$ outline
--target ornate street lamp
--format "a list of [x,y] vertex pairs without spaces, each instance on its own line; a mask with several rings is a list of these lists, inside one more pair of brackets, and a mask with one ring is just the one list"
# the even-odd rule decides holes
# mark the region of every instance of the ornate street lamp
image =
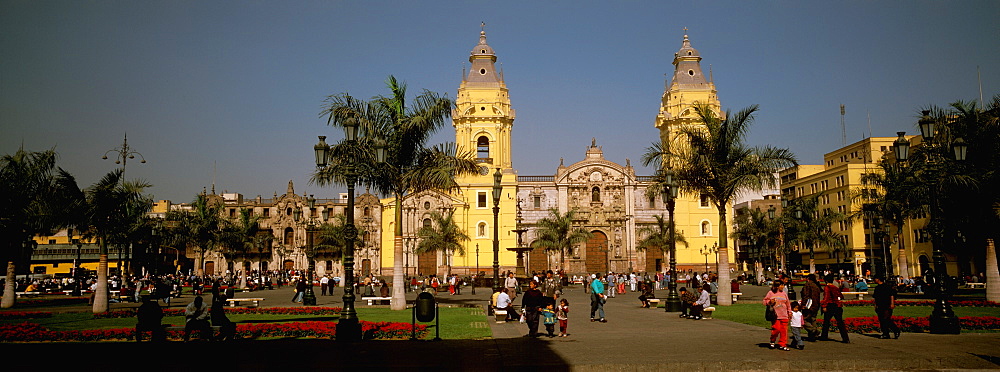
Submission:
[[307,283],[305,292],[303,298],[303,306],[316,306],[317,300],[313,288],[313,280],[315,269],[315,248],[313,238],[314,238],[315,220],[313,216],[316,200],[311,194],[307,199],[309,209],[309,213],[308,217],[305,221],[306,229],[306,250],[308,265],[306,276]]
[[[929,318],[930,324],[929,331],[933,334],[959,334],[961,330],[960,321],[954,312],[948,300],[948,283],[950,279],[947,272],[940,234],[935,234],[935,238],[932,244],[933,248],[934,269],[936,289],[936,299],[933,311]],[[923,145],[933,148],[948,146],[941,141],[934,141],[936,120],[930,116],[930,111],[924,110],[918,122],[924,141]],[[956,160],[964,162],[967,149],[964,140],[960,142],[956,140],[952,147]],[[939,215],[939,195],[930,195],[928,202],[930,206],[932,220],[943,218]],[[927,150],[928,156],[937,152]],[[937,160],[933,158],[929,158],[928,162]],[[940,192],[939,188],[935,188],[935,193]]]
[[[343,299],[344,305],[337,326],[337,341],[360,341],[362,337],[361,330],[355,307],[354,280],[354,248],[358,233],[357,229],[354,224],[354,190],[358,175],[353,163],[349,161],[345,163],[345,174],[348,190],[348,203],[346,213],[346,222],[344,228],[344,236],[346,244],[343,260],[344,270],[344,294]],[[325,142],[325,136],[319,136],[320,141],[314,148],[316,155],[316,166],[323,169],[327,164],[327,159],[331,156],[329,147]],[[358,123],[354,118],[349,118],[343,121],[346,142],[353,144],[357,141]],[[384,149],[377,150],[375,155],[379,157],[381,152],[382,159],[376,160],[384,160]]]
[[670,279],[668,283],[669,293],[665,305],[665,312],[680,312],[682,307],[677,290],[676,249],[676,226],[674,222],[675,202],[679,189],[678,184],[674,178],[674,170],[668,169],[664,174],[665,181],[661,196],[667,207],[668,215],[670,224],[669,237],[669,250],[670,254],[669,263]]
[[898,137],[893,144],[894,153],[896,160],[900,162],[904,162],[908,160],[910,145],[909,141],[905,137],[905,132],[901,131],[897,133]]
[[499,204],[502,193],[502,176],[501,168],[497,168],[495,173],[493,174],[494,182],[492,195],[494,204],[493,211],[494,216],[493,235],[493,269],[494,273],[493,284],[493,292],[499,292],[501,287],[499,280],[499,247],[498,224]]

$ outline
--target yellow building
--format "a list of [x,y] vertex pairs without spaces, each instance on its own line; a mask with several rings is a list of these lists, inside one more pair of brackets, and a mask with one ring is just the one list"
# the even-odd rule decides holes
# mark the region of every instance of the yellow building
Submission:
[[[862,201],[855,196],[860,194],[862,189],[874,187],[862,184],[862,174],[881,172],[878,162],[887,157],[891,158],[894,137],[871,137],[824,154],[824,165],[801,165],[780,171],[782,196],[788,199],[818,196],[818,212],[823,213],[831,211],[847,215],[848,219],[833,224],[831,228],[834,233],[839,234],[846,245],[846,254],[831,251],[828,247],[820,247],[815,250],[815,261],[818,270],[843,270],[855,273],[877,272],[872,266],[888,254],[894,274],[906,277],[915,276],[929,267],[932,248],[930,242],[921,236],[921,230],[927,222],[926,218],[906,220],[903,230],[903,250],[900,249],[895,227],[891,228],[891,235],[887,240],[883,234],[875,234],[878,230],[885,231],[885,226],[875,227],[871,221],[859,218],[850,219],[861,209]],[[801,264],[808,267],[809,261],[808,248],[800,247]]]

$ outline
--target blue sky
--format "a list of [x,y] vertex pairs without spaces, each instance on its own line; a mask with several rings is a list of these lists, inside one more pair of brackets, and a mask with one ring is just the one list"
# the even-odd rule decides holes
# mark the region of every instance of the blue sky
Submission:
[[[654,122],[673,54],[680,46],[684,26],[703,57],[703,69],[712,69],[723,108],[737,110],[755,103],[762,107],[748,142],[790,148],[804,164],[820,164],[824,153],[842,146],[839,105],[845,104],[848,143],[856,141],[869,133],[868,112],[874,136],[890,136],[901,130],[915,133],[916,114],[922,107],[979,98],[978,65],[985,97],[1000,93],[1000,1],[689,2],[639,1],[454,2],[450,1],[251,1],[0,1],[0,153],[56,148],[60,155],[59,165],[76,175],[82,187],[92,184],[116,165],[100,156],[121,144],[123,134],[148,163],[129,162],[128,177],[149,180],[154,198],[186,203],[213,181],[213,163],[217,190],[269,197],[294,180],[298,191],[330,198],[343,189],[307,185],[317,134],[340,138],[343,132],[326,126],[317,113],[326,95],[344,92],[363,98],[386,93],[383,82],[390,73],[407,82],[412,96],[424,88],[454,97],[471,48],[477,43],[481,21],[503,67],[517,117],[513,131],[514,165],[521,175],[553,174],[561,156],[569,163],[580,160],[594,136],[609,160],[637,165],[644,148],[657,137]],[[442,129],[432,143],[454,140],[450,125]]]

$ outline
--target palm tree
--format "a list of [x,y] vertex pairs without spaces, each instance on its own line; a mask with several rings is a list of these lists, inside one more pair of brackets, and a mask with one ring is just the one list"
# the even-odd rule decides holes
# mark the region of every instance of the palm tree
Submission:
[[342,214],[334,214],[335,223],[325,223],[320,225],[315,248],[317,254],[333,261],[340,261],[347,247],[346,234],[346,217]]
[[205,256],[208,252],[213,251],[225,240],[224,231],[228,220],[221,216],[222,203],[211,201],[206,194],[199,194],[192,203],[190,211],[172,211],[167,214],[167,221],[172,223],[175,227],[168,232],[170,245],[177,247],[183,247],[187,250],[192,249],[197,249],[198,255],[197,269],[199,275],[204,275],[204,268]]
[[[349,166],[355,168],[360,176],[359,181],[384,195],[393,195],[395,199],[394,264],[391,309],[402,310],[406,308],[404,286],[403,257],[402,200],[405,195],[430,189],[449,190],[457,186],[454,176],[476,174],[479,170],[471,151],[458,149],[454,144],[444,144],[431,147],[426,145],[432,134],[444,125],[451,114],[453,102],[448,98],[426,90],[406,106],[406,85],[390,75],[386,83],[392,95],[375,97],[368,101],[362,101],[345,93],[328,96],[320,116],[328,118],[328,125],[340,127],[349,122],[356,122],[363,136],[355,143],[341,143],[332,148],[333,157],[328,166],[317,171],[310,180],[318,185],[346,184]],[[376,165],[372,151],[376,138],[384,141],[387,153],[385,163]]]
[[820,194],[793,200],[792,205],[796,218],[791,222],[790,231],[791,241],[809,249],[810,272],[816,272],[815,263],[815,249],[819,247],[827,247],[831,253],[839,251],[843,252],[846,248],[846,242],[842,240],[841,235],[832,231],[832,224],[847,219],[844,214],[828,209],[820,211],[818,207]]
[[250,270],[250,254],[262,246],[263,240],[267,240],[267,236],[261,233],[259,223],[263,217],[259,215],[254,215],[252,209],[240,208],[238,214],[233,221],[227,222],[226,237],[228,248],[227,253],[230,258],[234,260],[240,257],[243,261],[243,274],[240,276],[238,285],[245,288],[246,284],[245,280],[247,275]]
[[[469,236],[464,232],[462,228],[455,223],[453,213],[443,214],[436,212],[431,212],[431,218],[432,222],[431,226],[424,226],[418,232],[418,236],[422,239],[414,251],[417,254],[438,251],[446,254],[453,252],[464,255],[464,242],[470,240]],[[446,263],[447,271],[444,275],[450,275],[450,263]]]
[[[764,265],[763,258],[771,255],[772,251],[769,247],[777,246],[778,228],[778,221],[772,221],[766,218],[764,213],[758,209],[748,209],[746,212],[737,214],[733,220],[734,228],[731,237],[739,241],[744,241],[748,242],[752,250],[757,251],[756,257],[750,256],[754,266],[755,278],[760,278],[763,274]],[[772,253],[777,254],[777,250]]]
[[562,215],[557,208],[552,208],[548,217],[546,217],[538,221],[538,228],[536,231],[536,240],[531,243],[532,248],[541,248],[547,252],[558,252],[560,255],[560,269],[566,269],[565,252],[573,250],[574,245],[587,241],[592,235],[588,230],[578,227],[573,227],[572,223],[577,210],[571,210]]
[[115,169],[86,190],[88,210],[88,218],[91,228],[89,233],[99,239],[100,247],[97,288],[95,292],[92,312],[101,313],[108,311],[108,289],[107,285],[108,271],[108,246],[114,244],[121,249],[129,244],[137,225],[144,223],[144,216],[151,206],[151,199],[141,193],[151,185],[142,181],[127,182],[123,180],[123,169]]
[[67,172],[55,166],[57,155],[54,150],[35,152],[25,151],[22,147],[12,154],[4,155],[0,160],[0,223],[0,256],[7,265],[6,280],[0,308],[12,308],[16,301],[16,266],[29,262],[34,246],[32,239],[36,234],[49,234],[56,228],[77,224],[78,220],[70,217],[80,215],[72,210],[78,210],[79,202],[78,198],[79,192],[75,179]]
[[[661,169],[675,167],[679,179],[684,180],[683,190],[709,195],[719,214],[719,282],[726,283],[730,282],[728,247],[727,212],[732,199],[740,192],[761,190],[766,187],[774,187],[778,183],[775,174],[781,169],[797,164],[795,157],[788,149],[765,146],[751,147],[743,142],[759,106],[754,105],[735,113],[727,111],[723,118],[718,117],[710,105],[698,104],[693,107],[702,125],[684,127],[679,130],[680,138],[664,140],[671,141],[685,140],[688,145],[670,149],[669,144],[654,143],[643,156],[644,165],[656,164]],[[731,305],[730,286],[722,285],[719,289],[718,301],[720,305]]]
[[[885,221],[896,227],[896,239],[899,243],[898,250],[898,261],[899,275],[905,277],[910,276],[903,237],[903,231],[906,220],[917,215],[922,209],[914,204],[912,190],[915,186],[911,168],[901,166],[897,163],[883,158],[878,164],[879,168],[874,172],[865,172],[860,179],[862,188],[854,193],[853,198],[860,203],[860,209],[854,212],[851,217],[857,220],[867,219],[871,224],[880,221]],[[887,277],[893,273],[886,273]]]
[[[644,251],[651,249],[658,249],[661,254],[665,254],[670,253],[671,242],[670,237],[671,230],[675,228],[673,221],[668,221],[659,215],[653,215],[656,221],[655,224],[638,229],[637,235],[645,237],[637,241],[636,249]],[[682,232],[675,230],[674,239],[676,243],[682,243],[687,247],[688,243]]]

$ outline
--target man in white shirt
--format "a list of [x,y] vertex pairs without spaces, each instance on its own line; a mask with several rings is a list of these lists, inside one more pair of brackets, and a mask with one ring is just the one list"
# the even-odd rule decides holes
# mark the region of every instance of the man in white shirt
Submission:
[[519,320],[519,317],[515,311],[512,305],[512,300],[507,288],[503,288],[497,298],[497,310],[505,310],[507,313],[507,321],[515,321]]
[[506,288],[511,301],[516,300],[516,289],[518,285],[517,279],[515,278],[513,273],[509,273],[505,281],[504,287]]
[[[327,291],[329,287],[329,279],[328,275],[324,275],[320,280],[321,288],[321,295],[325,296],[327,295]],[[330,292],[332,296],[332,288]]]

